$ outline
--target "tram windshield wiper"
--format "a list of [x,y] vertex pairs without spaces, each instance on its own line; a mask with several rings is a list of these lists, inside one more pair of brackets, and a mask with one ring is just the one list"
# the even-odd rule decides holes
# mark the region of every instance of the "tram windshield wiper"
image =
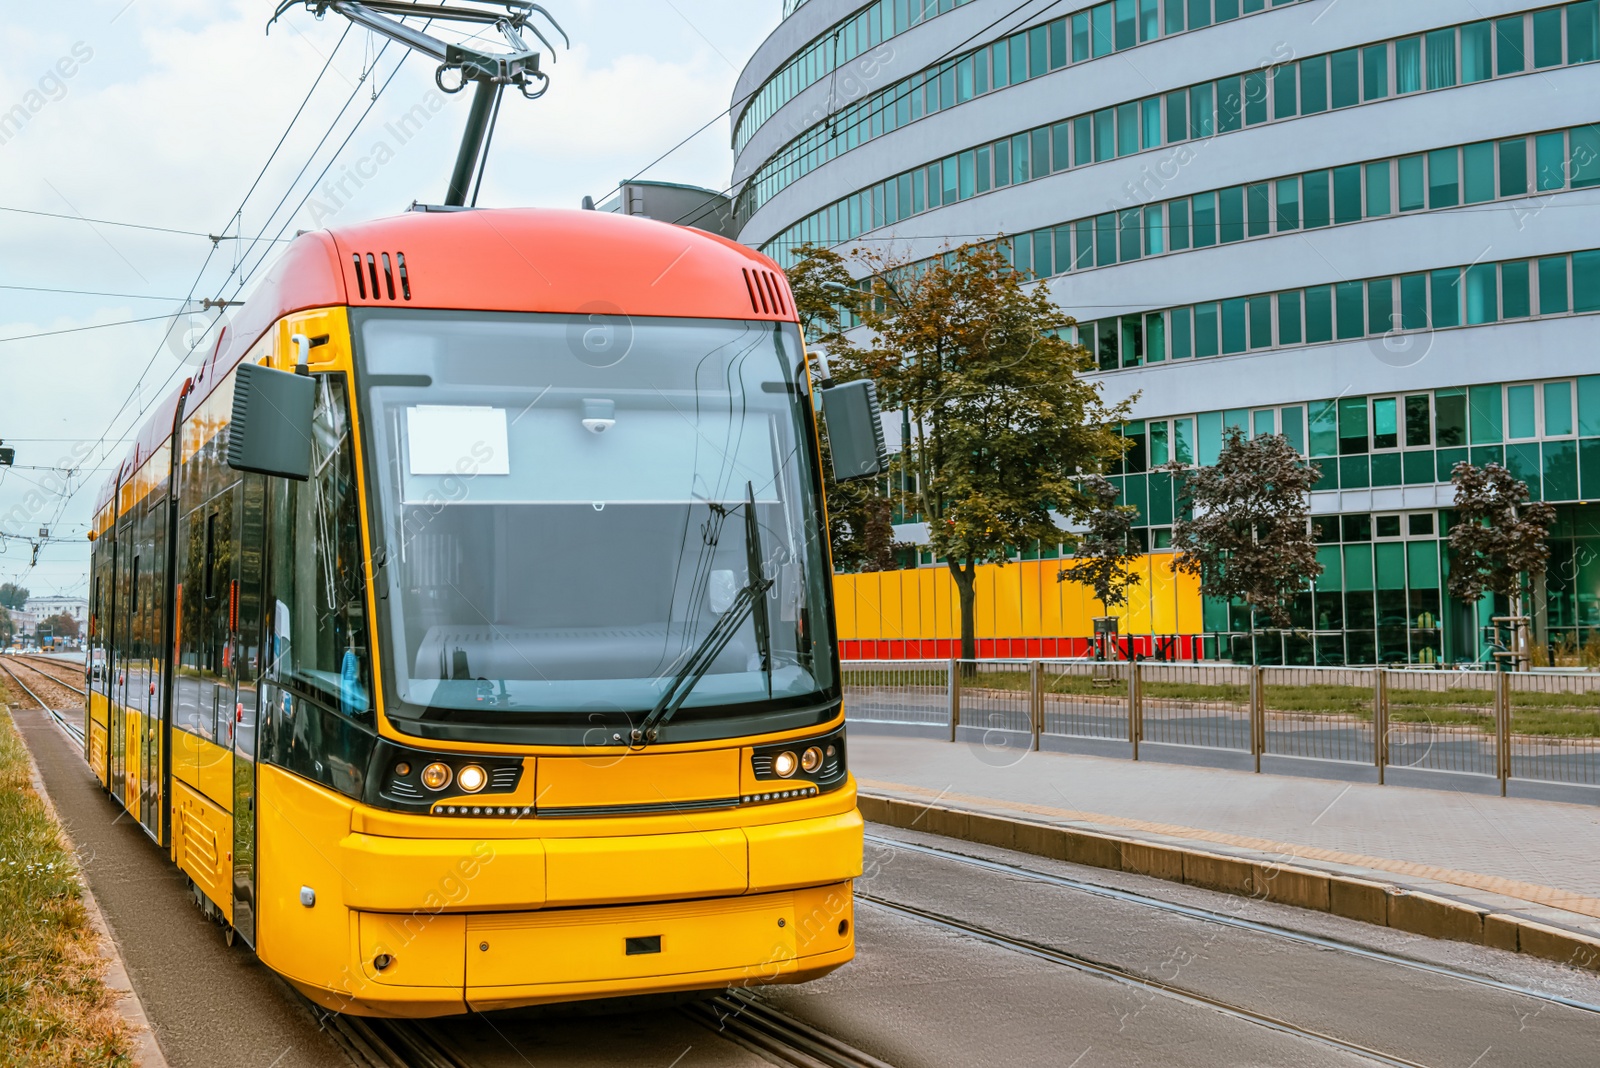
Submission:
[[773,585],[773,581],[764,577],[758,526],[755,519],[753,487],[747,482],[746,521],[747,556],[749,581],[736,595],[729,607],[685,662],[645,719],[630,734],[631,743],[641,747],[657,740],[660,728],[671,719],[748,618],[753,616],[759,654],[767,679],[769,698],[772,686],[770,634],[770,623],[767,612],[766,595]]

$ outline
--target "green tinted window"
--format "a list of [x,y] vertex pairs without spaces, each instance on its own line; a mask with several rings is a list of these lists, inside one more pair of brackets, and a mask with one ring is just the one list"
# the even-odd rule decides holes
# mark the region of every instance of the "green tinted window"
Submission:
[[1465,290],[1467,323],[1474,325],[1498,321],[1497,265],[1491,263],[1475,264],[1467,269]]
[[1513,17],[1501,19],[1496,22],[1496,70],[1499,75],[1519,73],[1525,69],[1525,19],[1521,14]]
[[1428,167],[1429,189],[1428,206],[1430,210],[1453,207],[1459,203],[1458,149],[1452,148],[1428,152]]
[[1536,414],[1536,393],[1534,385],[1507,386],[1505,397],[1506,434],[1509,439],[1522,439],[1537,437]]
[[1565,135],[1560,132],[1538,136],[1535,140],[1536,187],[1541,191],[1563,189],[1566,183],[1566,158]]
[[1303,338],[1302,325],[1302,303],[1300,291],[1283,292],[1277,295],[1278,325],[1278,343],[1284,346],[1300,344]]
[[1600,3],[1595,0],[1585,0],[1585,2],[1569,4],[1566,9],[1567,19],[1567,63],[1573,64],[1593,61],[1600,57]]
[[1298,114],[1298,92],[1297,69],[1294,64],[1290,63],[1275,67],[1273,74],[1274,119],[1291,118]]
[[1564,437],[1573,434],[1572,390],[1570,381],[1544,383],[1543,388],[1544,414],[1544,434],[1548,437]]
[[1299,63],[1300,73],[1300,91],[1301,103],[1300,114],[1307,115],[1319,113],[1328,110],[1328,89],[1327,56],[1317,56],[1303,60]]
[[1530,314],[1529,269],[1528,261],[1516,261],[1500,264],[1501,278],[1502,316],[1507,319],[1523,318]]
[[1563,256],[1541,259],[1538,263],[1539,310],[1541,315],[1561,314],[1567,312],[1569,307],[1567,270],[1568,264],[1567,258]]
[[1345,397],[1338,400],[1339,455],[1366,454],[1369,450],[1368,425],[1368,403],[1365,397]]
[[1299,405],[1281,409],[1281,432],[1298,453],[1305,454],[1306,449],[1305,426],[1305,409]]
[[1563,59],[1562,36],[1562,11],[1558,8],[1535,12],[1532,17],[1533,35],[1533,67],[1541,68],[1559,65]]
[[1331,341],[1333,334],[1332,311],[1332,292],[1329,286],[1309,287],[1305,290],[1306,342],[1314,344]]
[[1337,455],[1339,442],[1337,402],[1331,400],[1311,403],[1310,455],[1324,457]]
[[1365,286],[1360,282],[1340,282],[1335,288],[1336,322],[1338,339],[1343,340],[1357,338],[1365,335]]
[[1263,236],[1271,232],[1271,186],[1265,182],[1246,187],[1247,235],[1253,237]]
[[1220,240],[1223,244],[1243,240],[1245,233],[1244,187],[1235,186],[1218,192],[1219,230]]
[[1461,83],[1466,84],[1488,79],[1492,76],[1492,24],[1485,21],[1461,27],[1460,36],[1461,58]]
[[1426,40],[1427,85],[1430,90],[1448,88],[1457,84],[1456,54],[1456,30],[1452,28],[1428,33]]
[[1399,172],[1399,210],[1403,212],[1419,210],[1425,207],[1424,157],[1419,155],[1400,159],[1398,164]]
[[1300,182],[1296,177],[1275,182],[1276,202],[1276,227],[1278,231],[1292,231],[1300,228]]
[[1271,298],[1263,295],[1249,298],[1248,303],[1249,333],[1249,348],[1256,349],[1269,347],[1273,344],[1272,321],[1272,305]]
[[1570,149],[1568,179],[1573,189],[1600,185],[1600,127],[1591,125],[1575,128],[1570,131]]
[[1435,409],[1437,444],[1442,448],[1462,446],[1467,443],[1467,400],[1465,390],[1461,389],[1438,390],[1435,395]]
[[1469,387],[1469,400],[1471,412],[1470,441],[1473,445],[1498,443],[1503,439],[1502,390],[1499,385]]
[[1302,175],[1302,187],[1304,226],[1308,229],[1323,227],[1330,224],[1330,207],[1329,202],[1330,188],[1329,171],[1318,171]]
[[1174,436],[1173,450],[1174,454],[1174,460],[1179,463],[1190,464],[1194,463],[1195,424],[1193,419],[1187,418],[1181,418],[1173,420]]
[[1385,334],[1395,329],[1394,314],[1394,284],[1392,279],[1380,279],[1367,282],[1367,332],[1373,334]]
[[1396,92],[1402,94],[1420,91],[1422,87],[1422,42],[1420,38],[1408,38],[1395,43],[1396,71]]
[[1484,202],[1495,198],[1495,147],[1491,142],[1465,146],[1462,154],[1463,202],[1468,204]]
[[1171,353],[1174,360],[1191,358],[1193,354],[1192,329],[1192,312],[1189,307],[1173,309],[1170,315],[1171,325]]
[[1427,310],[1427,276],[1420,274],[1403,276],[1400,280],[1401,292],[1401,327],[1405,330],[1425,330],[1429,324]]
[[1461,321],[1460,306],[1460,270],[1454,268],[1431,272],[1431,325],[1436,328],[1459,326]]
[[1242,297],[1221,301],[1222,354],[1234,354],[1242,352],[1247,348],[1247,329],[1246,302]]
[[1194,306],[1195,352],[1197,357],[1206,357],[1217,356],[1219,349],[1218,304],[1209,303]]
[[1369,101],[1388,97],[1388,44],[1381,44],[1365,48],[1362,53],[1363,81],[1362,93],[1363,99]]
[[1359,103],[1361,98],[1361,78],[1359,52],[1355,48],[1333,53],[1330,57],[1330,66],[1332,86],[1331,95],[1332,107],[1336,109],[1355,105]]
[[1577,312],[1600,311],[1600,252],[1591,251],[1576,253],[1572,256],[1572,311]]
[[1195,248],[1209,247],[1217,243],[1217,196],[1213,193],[1205,193],[1192,197],[1193,227],[1193,243]]
[[1499,142],[1499,195],[1503,197],[1521,196],[1527,193],[1527,143],[1525,138]]
[[1333,189],[1333,212],[1334,222],[1341,225],[1359,221],[1362,217],[1362,168],[1358,165],[1335,168],[1332,173]]
[[1381,161],[1366,165],[1365,172],[1366,206],[1366,216],[1370,218],[1386,216],[1392,212],[1391,183],[1390,177],[1391,167],[1389,161]]
[[1426,447],[1432,444],[1431,427],[1431,398],[1426,394],[1413,394],[1404,399],[1406,428],[1405,435],[1405,443],[1408,448]]

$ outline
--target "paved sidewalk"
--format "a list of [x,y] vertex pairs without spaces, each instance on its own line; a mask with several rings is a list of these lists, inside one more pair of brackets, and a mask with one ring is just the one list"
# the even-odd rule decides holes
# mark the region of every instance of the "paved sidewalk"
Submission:
[[863,792],[1026,819],[1254,859],[1268,858],[1427,892],[1593,935],[1600,935],[1600,808],[1432,789],[1413,789],[1048,752],[992,751],[980,745],[876,734],[857,726],[850,735],[850,763]]

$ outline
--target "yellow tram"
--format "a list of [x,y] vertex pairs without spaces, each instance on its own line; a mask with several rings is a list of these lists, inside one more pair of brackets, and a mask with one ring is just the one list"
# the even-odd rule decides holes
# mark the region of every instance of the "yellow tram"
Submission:
[[428,1016],[586,998],[811,980],[854,956],[851,880],[862,871],[862,825],[847,762],[814,410],[818,403],[785,279],[765,256],[699,231],[594,211],[427,211],[296,239],[188,383],[155,414],[102,494],[93,526],[91,664],[86,757],[102,783],[191,880],[202,906],[308,997],[333,1010],[367,1015]]

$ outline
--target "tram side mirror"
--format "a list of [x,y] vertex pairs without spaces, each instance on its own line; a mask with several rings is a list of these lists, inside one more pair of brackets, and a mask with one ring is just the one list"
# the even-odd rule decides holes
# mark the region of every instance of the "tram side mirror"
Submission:
[[316,386],[314,377],[276,370],[258,364],[244,363],[237,369],[227,460],[230,468],[303,481],[310,478],[312,433]]
[[888,471],[888,458],[875,382],[869,379],[860,379],[820,390],[835,480],[841,482],[878,476]]

